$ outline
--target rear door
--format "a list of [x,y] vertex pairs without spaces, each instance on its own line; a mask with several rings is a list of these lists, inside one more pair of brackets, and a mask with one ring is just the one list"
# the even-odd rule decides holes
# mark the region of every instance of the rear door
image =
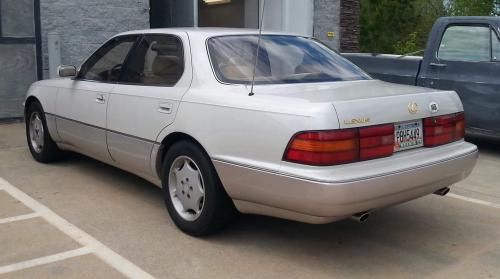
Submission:
[[494,28],[487,24],[472,24],[450,24],[445,27],[443,36],[428,66],[427,75],[432,77],[428,86],[439,89],[454,90],[458,93],[463,103],[466,116],[467,125],[468,129],[475,129],[487,132],[500,132],[500,89],[500,81],[498,77],[500,73],[500,44],[498,35]]
[[118,163],[125,169],[150,176],[153,172],[150,166],[150,159],[152,148],[157,141],[157,137],[161,130],[173,122],[181,99],[190,86],[192,77],[190,52],[187,34],[182,33],[168,35],[164,34],[146,34],[131,55],[127,63],[125,71],[120,81],[111,91],[107,114],[107,142],[110,153],[114,161]]
[[62,141],[83,153],[98,159],[106,161],[110,160],[106,142],[106,112],[109,94],[122,72],[123,65],[129,52],[137,40],[138,36],[126,36],[112,39],[95,52],[83,65],[76,79],[67,79],[58,91],[56,103],[56,113],[57,129]]

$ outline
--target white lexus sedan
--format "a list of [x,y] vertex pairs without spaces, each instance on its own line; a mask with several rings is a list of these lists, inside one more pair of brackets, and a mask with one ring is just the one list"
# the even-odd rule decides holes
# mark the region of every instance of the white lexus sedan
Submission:
[[108,41],[85,61],[78,70],[72,66],[61,66],[58,71],[61,78],[36,82],[30,88],[25,101],[26,132],[29,148],[35,160],[46,163],[59,159],[65,150],[75,151],[138,175],[162,188],[166,207],[172,219],[181,230],[192,235],[205,235],[222,228],[239,212],[272,216],[311,223],[326,223],[351,217],[363,222],[373,210],[414,199],[432,193],[445,195],[451,185],[469,176],[477,160],[477,146],[464,141],[464,115],[461,101],[455,92],[392,84],[373,79],[361,70],[315,39],[291,34],[264,32],[258,45],[258,30],[179,28],[136,31],[119,34]]

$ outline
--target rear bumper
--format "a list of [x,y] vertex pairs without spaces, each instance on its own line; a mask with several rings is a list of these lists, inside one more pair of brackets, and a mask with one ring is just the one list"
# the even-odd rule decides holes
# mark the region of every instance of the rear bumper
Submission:
[[[441,188],[449,186],[467,177],[471,172],[477,161],[478,151],[475,145],[465,142],[458,142],[446,146],[430,149],[422,149],[398,154],[398,158],[393,157],[352,164],[348,167],[343,167],[342,175],[336,175],[335,168],[328,168],[318,175],[322,180],[301,177],[300,172],[294,173],[275,172],[218,160],[214,160],[214,164],[229,195],[234,200],[237,207],[241,212],[267,215],[313,223],[325,223],[345,218],[359,212],[371,210],[408,201],[432,193]],[[311,169],[307,168],[303,173],[307,173]],[[351,176],[345,172],[352,172]],[[325,176],[331,172],[331,176]]]

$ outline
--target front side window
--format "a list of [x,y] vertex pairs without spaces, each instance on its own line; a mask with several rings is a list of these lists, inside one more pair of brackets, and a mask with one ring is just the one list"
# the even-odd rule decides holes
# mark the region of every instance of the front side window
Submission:
[[257,64],[254,59],[257,51],[258,35],[233,35],[231,36],[223,36],[210,38],[207,43],[212,65],[218,79],[223,82],[241,84],[247,84],[251,82],[255,64],[255,84],[303,83],[360,80],[371,79],[368,75],[353,64],[322,44],[310,38],[282,35],[262,35]]
[[182,43],[177,37],[168,35],[146,35],[134,52],[127,65],[127,69],[121,81],[127,83],[149,85],[174,86],[182,76],[184,68],[183,52]]
[[486,26],[451,26],[446,29],[439,47],[438,56],[439,59],[454,61],[479,62],[484,61],[490,61],[490,28]]
[[116,38],[107,43],[95,53],[83,64],[78,77],[82,79],[100,81],[114,82],[119,80],[126,58],[137,39],[137,36],[129,36],[123,37]]

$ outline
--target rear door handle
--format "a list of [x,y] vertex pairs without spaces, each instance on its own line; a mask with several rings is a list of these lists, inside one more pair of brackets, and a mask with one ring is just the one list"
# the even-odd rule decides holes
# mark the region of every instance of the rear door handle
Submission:
[[173,104],[171,103],[160,103],[159,105],[158,112],[163,113],[169,114],[171,113],[173,108]]
[[446,68],[447,66],[447,64],[437,63],[431,63],[429,64],[431,67],[440,68]]
[[105,102],[105,99],[103,94],[97,94],[96,98],[96,102],[102,104],[106,103]]

